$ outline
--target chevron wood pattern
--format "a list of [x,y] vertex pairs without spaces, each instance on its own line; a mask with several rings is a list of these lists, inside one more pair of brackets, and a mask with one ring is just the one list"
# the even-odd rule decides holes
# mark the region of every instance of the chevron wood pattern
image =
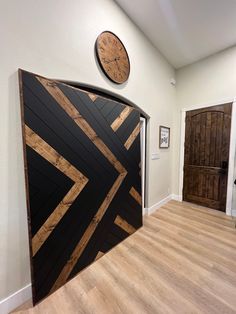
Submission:
[[117,130],[125,120],[131,112],[133,109],[133,108],[126,106],[128,107],[125,107],[123,111],[120,114],[113,122],[111,125],[111,126],[114,131],[118,131]]
[[132,197],[141,205],[142,204],[142,200],[141,196],[134,187],[132,187],[129,192]]
[[118,215],[117,216],[114,223],[120,227],[128,233],[131,234],[135,232],[135,228],[131,225],[128,223]]
[[33,300],[35,304],[60,287],[86,267],[142,226],[140,162],[139,112],[135,109],[115,101],[24,71],[20,71],[20,77],[23,137],[24,141],[26,185],[27,189],[29,232],[30,240]]
[[57,289],[66,282],[66,281],[79,258],[83,252],[88,242],[93,234],[95,230],[105,213],[108,208],[109,205],[116,193],[124,178],[126,174],[121,174],[117,179],[113,185],[111,189],[96,213],[91,222],[84,233],[71,255],[68,261],[62,270],[62,271],[53,286],[51,290],[51,292],[55,291]]
[[134,130],[132,132],[127,140],[124,145],[126,147],[127,151],[133,143],[136,138],[138,135],[140,131],[140,127],[139,123],[138,123]]
[[32,251],[34,256],[53,230],[60,220],[64,215],[81,191],[87,183],[88,179],[81,174],[77,169],[70,164],[61,156],[49,145],[45,142],[26,125],[25,126],[26,144],[32,148],[57,168],[63,172],[75,182],[73,186],[54,210],[32,239]]
[[93,102],[97,99],[98,96],[92,93],[88,93],[88,95]]

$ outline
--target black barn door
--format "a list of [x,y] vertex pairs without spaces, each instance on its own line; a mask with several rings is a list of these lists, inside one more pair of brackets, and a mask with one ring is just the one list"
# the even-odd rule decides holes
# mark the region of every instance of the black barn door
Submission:
[[83,269],[142,226],[140,159],[139,112],[133,108],[122,104],[24,71],[20,71],[20,82],[22,114],[22,123],[25,157],[25,167],[27,195],[33,294],[34,304],[54,291],[65,283]]

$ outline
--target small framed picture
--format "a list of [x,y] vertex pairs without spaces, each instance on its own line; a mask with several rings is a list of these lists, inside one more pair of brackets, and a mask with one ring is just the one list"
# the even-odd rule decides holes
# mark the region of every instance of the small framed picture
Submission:
[[161,126],[159,128],[159,148],[169,148],[170,142],[170,129],[169,127]]

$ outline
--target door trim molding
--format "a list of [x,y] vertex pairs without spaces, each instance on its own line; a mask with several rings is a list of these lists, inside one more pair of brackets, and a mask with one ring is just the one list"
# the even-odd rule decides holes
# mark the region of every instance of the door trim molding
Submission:
[[183,178],[184,172],[183,170],[184,166],[184,154],[185,132],[185,123],[186,111],[198,109],[220,105],[227,103],[232,102],[231,128],[230,137],[229,160],[228,176],[227,187],[226,210],[226,215],[232,216],[232,201],[233,193],[234,163],[236,148],[236,97],[234,98],[228,98],[220,100],[213,103],[199,104],[194,105],[188,108],[181,108],[180,135],[180,149],[179,172],[179,193],[180,201],[184,200],[183,199],[183,182],[184,176]]
[[233,211],[232,204],[233,193],[234,181],[234,164],[236,148],[236,101],[236,97],[233,101],[231,119],[231,129],[230,140],[229,159],[228,178],[227,186],[227,190],[226,209],[226,214],[228,215],[232,215],[232,209]]
[[142,210],[144,216],[146,212],[145,211],[146,197],[147,193],[146,186],[148,186],[144,183],[147,182],[146,173],[146,118],[140,117],[141,127],[140,133],[141,139],[140,137],[141,161],[141,171],[142,177],[141,175],[142,181]]
[[183,168],[184,170],[184,153],[185,135],[185,127],[186,109],[182,109],[181,112],[181,119],[180,138],[180,156],[179,175],[179,192],[180,200],[183,201],[183,187],[184,173]]

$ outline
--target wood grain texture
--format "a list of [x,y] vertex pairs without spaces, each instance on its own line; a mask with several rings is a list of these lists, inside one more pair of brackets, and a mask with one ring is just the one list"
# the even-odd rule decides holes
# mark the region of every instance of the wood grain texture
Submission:
[[121,217],[118,214],[114,222],[114,223],[124,230],[125,231],[130,234],[134,233],[136,230],[136,229]]
[[140,123],[138,123],[133,131],[128,138],[124,145],[127,150],[129,149],[138,135],[140,131]]
[[39,136],[26,125],[25,126],[26,144],[28,145],[47,160],[54,166],[75,182],[81,183],[81,185],[84,185],[87,181],[88,179],[77,169],[61,156],[58,153],[55,149],[54,149],[48,144]]
[[74,181],[75,183],[59,204],[37,232],[32,239],[32,248],[33,256],[37,253],[40,248],[53,231],[56,226],[62,218],[78,196],[88,182],[89,180],[77,169],[61,156],[49,145],[26,125],[25,124],[26,144],[29,146],[42,156],[58,169]]
[[106,157],[117,170],[120,173],[125,173],[126,170],[117,159],[111,151],[105,144],[97,135],[96,133],[87,122],[76,109],[70,101],[57,86],[55,83],[51,82],[46,79],[40,77],[36,77],[45,88],[65,111],[86,134],[94,144]]
[[116,35],[109,31],[105,31],[100,34],[97,39],[95,46],[96,54],[98,61],[103,71],[109,79],[118,84],[122,84],[128,79],[130,71],[130,64],[128,54],[122,42]]
[[129,193],[136,201],[138,203],[141,205],[142,204],[142,200],[141,196],[134,187],[132,187],[129,192]]
[[124,174],[120,174],[107,195],[105,199],[99,208],[96,214],[93,218],[91,222],[86,230],[83,235],[81,239],[78,243],[65,266],[55,282],[51,290],[52,293],[54,291],[64,284],[69,276],[71,271],[75,265],[86,247],[86,246],[104,215],[108,207],[113,199],[124,179],[127,173],[122,173]]
[[56,226],[60,221],[61,220],[80,193],[82,189],[82,185],[75,184],[66,195],[63,199],[58,205],[53,212],[47,219],[37,232],[32,239],[32,246],[33,256],[35,255],[53,231]]
[[229,145],[230,139],[231,112],[232,104],[226,104],[197,110],[187,111],[186,116],[185,153],[184,162],[184,191],[183,196],[184,200],[194,202],[198,204],[211,207],[218,210],[225,211],[226,201],[227,180],[228,170]]
[[118,129],[123,123],[132,111],[133,109],[132,107],[126,106],[122,112],[120,114],[113,122],[111,125],[111,128],[114,130],[112,131],[117,131]]
[[98,95],[92,93],[88,93],[89,98],[94,102],[98,97]]
[[[185,314],[193,313],[200,314],[220,314],[224,313],[231,314],[236,313],[236,238],[235,219],[217,211],[184,202],[171,201],[150,216],[145,218],[144,226],[131,236],[117,246],[94,264],[34,308],[33,309],[30,301],[12,313],[17,314],[48,314],[97,313],[148,314],[152,313]],[[221,241],[217,241],[219,230],[221,231]]]

